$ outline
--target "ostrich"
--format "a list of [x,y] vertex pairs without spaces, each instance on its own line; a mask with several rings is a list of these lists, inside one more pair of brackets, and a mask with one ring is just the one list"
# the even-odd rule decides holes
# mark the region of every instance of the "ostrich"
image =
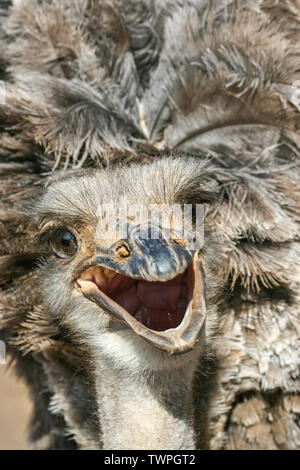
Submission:
[[[8,0],[1,3],[0,48],[0,78],[5,86],[5,103],[0,106],[0,241],[0,339],[4,341],[18,375],[23,377],[31,393],[34,410],[28,434],[28,447],[36,449],[295,449],[300,447],[299,344],[299,228],[300,206],[299,179],[299,34],[300,6],[298,1],[178,0],[88,0]],[[176,220],[164,226],[174,207],[192,206],[193,223],[184,237]],[[195,229],[196,208],[205,206],[203,244],[190,244],[188,239],[198,240],[202,226]],[[149,219],[151,205],[159,207],[159,219]],[[140,203],[150,211],[129,211]]]

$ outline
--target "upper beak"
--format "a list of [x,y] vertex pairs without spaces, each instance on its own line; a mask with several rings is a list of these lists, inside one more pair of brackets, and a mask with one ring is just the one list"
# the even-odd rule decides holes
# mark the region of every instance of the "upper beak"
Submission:
[[95,262],[119,273],[133,278],[142,279],[152,282],[157,281],[166,281],[171,279],[185,270],[192,260],[193,256],[193,250],[187,249],[183,242],[179,244],[177,239],[171,238],[169,231],[160,228],[147,225],[143,226],[140,225],[133,228],[130,232],[128,238],[114,243],[106,253],[102,253],[95,258]]
[[[89,299],[108,310],[113,316],[122,321],[132,328],[134,332],[157,348],[172,354],[184,353],[192,349],[200,339],[205,336],[205,320],[206,316],[205,295],[205,276],[202,265],[197,252],[187,249],[183,242],[177,239],[167,237],[163,229],[158,229],[159,237],[152,239],[147,226],[147,233],[143,232],[143,227],[139,226],[133,229],[126,240],[124,239],[113,245],[109,249],[96,256],[88,268],[84,269],[76,279],[82,293]],[[132,293],[131,298],[126,300],[126,289],[124,294],[120,294],[121,286],[127,286],[128,292],[134,290],[133,282],[137,283],[137,288],[142,284],[144,289],[149,287],[151,301],[152,292],[162,297],[162,303],[166,295],[163,290],[168,290],[168,296],[172,295],[172,286],[178,298],[178,282],[183,283],[185,305],[183,310],[181,305],[182,319],[174,306],[179,324],[161,331],[150,327],[138,320],[139,315],[133,313],[127,305],[131,305],[135,300]],[[123,298],[123,307],[117,300]],[[183,305],[183,293],[180,304]],[[159,286],[154,291],[154,286]]]

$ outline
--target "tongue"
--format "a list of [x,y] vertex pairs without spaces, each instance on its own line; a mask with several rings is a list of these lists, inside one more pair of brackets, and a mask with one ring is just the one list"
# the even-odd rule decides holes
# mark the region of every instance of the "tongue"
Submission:
[[164,331],[171,328],[176,328],[181,322],[184,314],[184,310],[170,313],[169,311],[165,310],[149,309],[142,304],[139,309],[135,315],[136,320],[137,320],[149,328],[158,331]]
[[157,309],[162,310],[175,311],[180,297],[182,288],[181,284],[181,280],[177,282],[173,280],[164,283],[158,282],[147,282],[139,281],[137,287],[136,293],[138,298],[143,304],[143,305],[149,309]]

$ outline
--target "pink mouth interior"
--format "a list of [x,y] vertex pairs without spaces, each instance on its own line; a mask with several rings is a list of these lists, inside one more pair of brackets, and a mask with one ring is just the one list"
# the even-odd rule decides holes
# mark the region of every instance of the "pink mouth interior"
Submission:
[[182,321],[191,299],[191,275],[188,268],[185,272],[166,282],[150,282],[142,280],[137,280],[97,266],[88,269],[80,276],[82,280],[87,280],[91,281],[97,285],[98,289],[104,293],[134,317],[138,321],[150,329],[157,331],[163,331],[169,329],[178,327]]

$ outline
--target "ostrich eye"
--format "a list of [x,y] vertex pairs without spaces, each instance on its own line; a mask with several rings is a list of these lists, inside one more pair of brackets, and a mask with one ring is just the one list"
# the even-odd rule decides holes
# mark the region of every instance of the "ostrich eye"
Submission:
[[71,232],[66,229],[59,229],[49,243],[55,255],[59,258],[65,259],[70,258],[76,254],[77,250],[77,242],[75,236]]

